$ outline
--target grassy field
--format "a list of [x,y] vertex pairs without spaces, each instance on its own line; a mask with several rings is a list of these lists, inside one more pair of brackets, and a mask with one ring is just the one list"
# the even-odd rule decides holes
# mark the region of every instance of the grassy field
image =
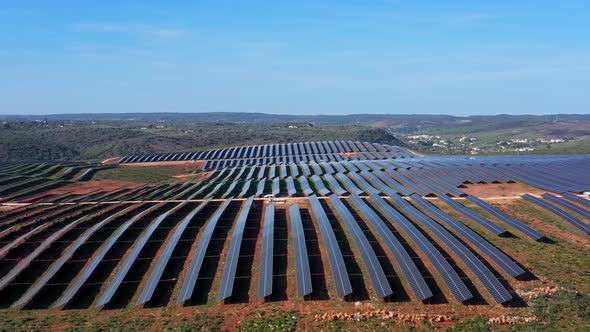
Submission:
[[189,173],[192,169],[191,167],[173,166],[156,166],[150,167],[128,166],[120,166],[120,167],[104,170],[97,173],[93,178],[95,180],[103,180],[107,179],[112,180],[118,180],[139,183],[151,183],[149,184],[158,183],[164,181],[172,181],[174,176]]

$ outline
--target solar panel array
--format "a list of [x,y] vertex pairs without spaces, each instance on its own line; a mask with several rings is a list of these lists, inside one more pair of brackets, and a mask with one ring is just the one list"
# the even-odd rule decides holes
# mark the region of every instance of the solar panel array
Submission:
[[387,297],[393,294],[393,292],[386,277],[382,267],[377,258],[374,251],[359,225],[350,212],[337,196],[332,195],[328,197],[336,209],[336,211],[347,227],[351,234],[353,240],[356,246],[359,250],[361,254],[361,258],[368,272],[377,296],[381,298]]
[[420,232],[416,226],[412,223],[403,215],[395,209],[378,195],[372,194],[370,200],[377,208],[381,210],[388,220],[401,228],[407,235],[426,256],[437,271],[457,301],[462,302],[466,301],[472,298],[473,294],[469,291],[466,285],[437,248]]
[[536,197],[528,194],[521,196],[526,200],[535,204],[541,207],[546,210],[551,212],[572,225],[577,228],[581,231],[587,234],[590,234],[590,225],[585,223],[579,219],[567,212],[554,205],[551,204],[541,199]]
[[417,220],[428,229],[443,243],[454,253],[461,258],[461,261],[465,263],[470,270],[475,274],[497,303],[505,303],[513,298],[506,289],[493,274],[486,265],[485,265],[464,245],[454,236],[448,231],[429,217],[418,210],[404,199],[396,197],[395,201],[401,209]]
[[[127,302],[139,305],[154,305],[164,287],[175,287],[169,301],[189,305],[199,296],[209,297],[208,291],[199,287],[214,277],[221,276],[215,297],[221,301],[232,301],[239,268],[257,268],[257,298],[268,298],[279,285],[276,263],[281,248],[275,248],[275,220],[288,221],[292,241],[288,242],[295,258],[293,264],[299,298],[325,291],[310,270],[317,264],[329,264],[327,281],[335,287],[337,297],[346,297],[363,288],[358,282],[369,282],[378,298],[396,297],[398,293],[383,262],[391,258],[383,256],[380,243],[396,263],[391,265],[418,301],[427,301],[437,294],[431,283],[441,282],[458,302],[471,300],[474,295],[466,285],[466,277],[498,303],[506,303],[513,298],[497,275],[517,278],[527,272],[502,249],[494,245],[496,236],[514,232],[540,242],[547,237],[526,223],[504,212],[502,208],[466,192],[465,185],[520,182],[552,192],[540,196],[522,195],[523,199],[551,213],[589,235],[590,201],[579,194],[590,189],[590,158],[582,156],[543,156],[479,157],[475,160],[461,157],[418,157],[405,149],[387,145],[362,142],[333,141],[259,145],[203,151],[124,157],[120,163],[199,161],[198,177],[194,179],[82,194],[19,196],[23,201],[37,203],[0,213],[0,260],[4,265],[0,279],[0,292],[15,292],[15,298],[0,299],[11,306],[21,308],[37,304],[58,285],[63,288],[49,307],[59,308],[80,305],[87,293],[93,294],[86,306],[108,307],[124,298],[127,292],[137,292]],[[52,174],[58,167],[50,165],[26,166],[0,162],[0,192],[10,192],[13,186],[33,181],[12,174],[21,167],[24,177]],[[261,229],[260,248],[252,266],[240,267],[238,263],[252,239],[241,241],[250,224]],[[352,257],[343,241],[348,241],[365,270],[358,272],[346,265]],[[90,169],[73,165],[60,171],[69,177],[88,176]],[[321,235],[320,252],[307,252],[313,249],[307,234]],[[264,196],[271,194],[287,200],[287,206],[264,202]],[[21,257],[16,255],[24,246],[30,248]],[[430,263],[425,267],[417,264],[424,258]],[[430,272],[436,280],[425,278],[424,272]],[[448,256],[459,263],[455,266],[449,263]],[[259,213],[265,217],[260,221],[255,218]],[[211,264],[218,256],[220,265]],[[33,277],[30,271],[42,271]],[[207,255],[215,251],[215,259]],[[74,272],[66,275],[66,268]]]
[[[293,160],[298,162],[302,160],[316,162],[350,160],[359,159],[359,155],[362,159],[407,158],[412,158],[417,155],[404,148],[383,144],[366,143],[341,141],[331,142],[313,142],[261,145],[245,147],[236,147],[225,149],[179,153],[171,153],[127,156],[119,159],[120,163],[170,162],[201,160],[207,161],[207,168],[214,168],[241,165],[254,165],[280,163],[286,163]],[[371,147],[371,152],[367,150],[366,146]]]

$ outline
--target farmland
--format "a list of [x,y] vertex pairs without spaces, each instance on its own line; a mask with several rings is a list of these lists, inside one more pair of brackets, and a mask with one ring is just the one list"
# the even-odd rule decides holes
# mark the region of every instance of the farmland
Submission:
[[251,330],[272,325],[279,329],[374,330],[389,328],[426,330],[436,328],[467,330],[497,328],[565,329],[583,329],[589,326],[590,261],[584,253],[590,246],[590,201],[582,194],[590,189],[590,158],[586,156],[420,156],[403,147],[375,142],[337,140],[238,146],[179,152],[134,153],[99,163],[39,163],[5,162],[0,165],[0,263],[0,304],[4,330],[67,329],[172,329]]

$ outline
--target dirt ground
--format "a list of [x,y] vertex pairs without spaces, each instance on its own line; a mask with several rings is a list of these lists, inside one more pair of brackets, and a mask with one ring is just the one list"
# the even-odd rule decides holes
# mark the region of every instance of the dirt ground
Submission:
[[511,197],[520,196],[526,193],[536,195],[544,193],[546,191],[521,183],[493,183],[489,184],[468,184],[463,188],[459,189],[470,195],[474,195],[483,199],[494,197]]
[[10,206],[0,205],[0,212],[7,211],[11,210],[18,207],[19,206]]
[[58,188],[47,192],[48,194],[53,195],[63,195],[72,193],[80,195],[98,191],[113,191],[119,189],[125,188],[132,189],[137,188],[143,184],[119,180],[103,179],[105,180],[94,180],[86,182],[78,182],[72,185]]

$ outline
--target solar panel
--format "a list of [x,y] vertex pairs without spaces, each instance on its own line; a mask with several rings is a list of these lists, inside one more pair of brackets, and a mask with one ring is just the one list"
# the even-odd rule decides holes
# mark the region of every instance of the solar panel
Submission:
[[520,221],[504,213],[498,209],[486,202],[474,196],[471,195],[466,198],[476,204],[483,209],[498,219],[520,231],[520,232],[536,241],[542,240],[545,236],[541,233],[533,229],[527,225]]
[[153,233],[158,227],[162,221],[168,217],[172,213],[183,207],[186,203],[181,203],[162,214],[150,224],[150,226],[143,232],[141,236],[132,247],[132,250],[123,262],[111,282],[98,301],[95,306],[98,307],[105,305],[110,302],[115,293],[121,284],[135,261]]
[[233,181],[230,185],[226,191],[221,197],[223,198],[227,198],[233,191],[238,183],[237,181]]
[[279,195],[280,193],[280,182],[279,178],[274,178],[272,182],[272,194],[275,195]]
[[309,164],[312,168],[315,174],[318,175],[322,175],[324,173],[320,166],[314,161],[315,162],[310,162]]
[[263,194],[265,187],[265,183],[267,182],[263,179],[264,180],[260,180],[257,185],[257,190],[255,194],[255,196],[259,196],[263,195]]
[[289,209],[289,218],[291,225],[292,235],[294,250],[296,269],[296,275],[298,295],[300,297],[310,294],[312,291],[312,287],[308,256],[304,232],[298,205],[294,204]]
[[469,243],[478,248],[508,274],[513,277],[522,276],[525,272],[523,269],[515,263],[505,254],[467,226],[462,223],[458,220],[450,216],[433,205],[418,195],[413,194],[411,198],[419,205],[434,216],[443,223],[465,238]]
[[12,306],[17,307],[28,303],[53,277],[73,255],[88,239],[88,238],[104,225],[115,218],[125,214],[136,208],[136,205],[132,205],[121,211],[116,212],[108,217],[102,220],[87,230],[70,246],[67,249],[43,274],[27,292],[20,297]]
[[[346,175],[339,173],[335,174],[335,176],[337,179],[341,181],[346,188],[349,193],[354,194],[360,194],[364,193],[364,191],[358,188]],[[331,181],[329,185],[332,185]],[[347,174],[351,174],[353,173],[349,173]]]
[[414,172],[419,176],[424,183],[432,182],[435,186],[430,186],[430,188],[435,188],[440,190],[442,194],[441,196],[447,193],[457,197],[461,197],[466,195],[465,193],[450,185],[440,180],[436,177],[428,174],[423,171],[424,170],[413,168]]
[[300,174],[298,169],[297,164],[293,163],[291,164],[290,165],[291,171],[291,175],[294,177],[298,177]]
[[[58,208],[57,210],[50,211],[46,214],[42,214],[41,216],[36,216],[35,219],[47,219],[54,216],[57,211],[59,211],[60,217],[56,220],[52,220],[48,222],[44,222],[23,234],[9,243],[5,244],[0,250],[0,258],[3,258],[12,248],[16,247],[38,233],[61,222],[65,218],[75,213],[74,207],[67,207],[62,209]],[[63,215],[61,214],[67,211],[67,214]]]
[[329,261],[338,297],[343,297],[352,293],[352,288],[348,274],[341,251],[339,247],[333,230],[326,214],[322,207],[320,202],[316,196],[312,194],[309,198],[311,208],[316,218],[325,247],[328,252]]
[[299,165],[301,166],[302,170],[304,176],[310,176],[311,174],[311,172],[307,164],[305,163],[300,163]]
[[402,185],[404,187],[408,188],[415,193],[417,193],[423,196],[431,195],[433,193],[425,189],[419,186],[414,182],[410,180],[410,179],[403,176],[397,171],[393,170],[393,168],[389,168],[387,173],[386,174]]
[[590,211],[586,210],[581,207],[570,202],[562,198],[552,195],[548,193],[543,193],[542,197],[548,200],[558,204],[584,217],[585,218],[590,219]]
[[162,207],[166,203],[161,203],[148,208],[139,213],[127,221],[117,229],[115,233],[111,235],[107,241],[99,248],[81,271],[79,275],[74,279],[63,293],[61,297],[51,306],[54,308],[64,306],[70,301],[95,270],[104,257],[115,243],[128,228],[146,215]]
[[[0,279],[0,290],[4,289],[10,282],[14,280],[17,276],[21,272],[38,256],[46,249],[51,246],[54,241],[58,239],[64,234],[90,217],[87,215],[82,217],[81,217],[59,229],[54,232],[38,246],[35,250],[19,261],[17,265],[14,267],[5,275]],[[44,225],[42,225],[35,228],[35,230]]]
[[352,151],[346,142],[342,141],[335,141],[334,143],[338,148],[339,151],[343,153],[345,153],[352,152]]
[[304,194],[309,196],[310,195],[314,193],[312,189],[310,188],[309,183],[306,177],[302,176],[301,176],[296,179],[299,181],[301,189]]
[[238,197],[244,197],[248,191],[250,187],[252,180],[249,180],[245,182],[240,193],[239,193]]
[[336,172],[329,163],[325,162],[324,162],[320,164],[324,169],[326,173],[331,174],[337,173]]
[[171,256],[188,224],[192,221],[196,214],[202,210],[208,203],[208,201],[204,201],[194,209],[179,223],[174,232],[168,241],[166,246],[150,275],[147,282],[142,291],[136,304],[139,305],[144,304],[151,300],[152,297],[158,283],[169,261]]
[[290,176],[286,178],[287,188],[288,194],[289,196],[293,196],[297,193],[294,182],[293,178]]
[[246,180],[248,180],[253,179],[253,175],[256,169],[256,167],[252,166],[250,166],[249,169],[250,169],[247,175],[246,176]]
[[590,207],[590,200],[577,196],[571,193],[566,193],[568,192],[561,194],[568,199],[576,202],[586,206],[586,207]]
[[259,276],[258,295],[257,294],[258,299],[263,298],[272,294],[273,276],[273,264],[274,242],[274,228],[275,206],[271,204],[265,210],[262,245],[261,252]]
[[199,241],[199,243],[191,262],[188,272],[185,278],[178,298],[177,299],[177,303],[181,303],[186,301],[191,298],[205,257],[212,235],[216,227],[218,221],[232,200],[227,198],[216,211],[207,223]]
[[350,172],[359,172],[360,170],[356,167],[354,163],[350,161],[343,161],[341,164]]
[[357,173],[350,173],[346,175],[351,178],[355,183],[359,185],[362,190],[367,193],[374,193],[378,194],[380,191],[375,188]]
[[325,187],[323,182],[321,178],[319,176],[315,175],[314,175],[309,179],[311,179],[315,188],[316,192],[322,195],[326,195],[330,193],[330,191]]
[[229,250],[225,265],[225,267],[217,299],[220,301],[227,299],[232,295],[234,282],[243,234],[244,229],[248,214],[252,205],[254,197],[250,197],[245,203],[241,210],[236,222],[236,225],[233,232]]
[[257,175],[257,179],[259,180],[263,178],[264,178],[264,174],[265,172],[266,166],[260,166],[259,169],[259,171]]
[[300,143],[294,143],[292,144],[293,150],[293,154],[296,155],[296,156],[301,154],[300,149]]
[[521,196],[526,200],[539,206],[551,212],[572,225],[587,234],[590,234],[590,225],[586,224],[577,218],[568,213],[567,213],[553,205],[540,199],[529,194],[524,194],[526,195]]
[[494,234],[499,235],[507,233],[507,230],[493,223],[487,219],[461,204],[454,200],[448,197],[444,196],[440,196],[439,199],[444,202],[463,215],[467,217],[478,224]]
[[351,164],[352,164],[361,171],[369,171],[369,169],[365,164],[364,162],[351,162]]
[[379,298],[384,298],[393,294],[393,292],[380,263],[377,258],[374,251],[358,223],[350,212],[337,196],[331,194],[329,198],[335,208],[337,213],[342,219],[349,230],[352,238],[356,246],[359,250],[361,254],[361,258],[368,272],[375,291]]
[[430,218],[418,210],[404,199],[400,197],[394,198],[399,207],[422,225],[427,228],[442,242],[465,263],[470,270],[477,276],[480,281],[497,303],[505,303],[513,298],[510,294],[498,280],[486,265],[485,265],[468,249],[450,233],[440,225]]
[[269,168],[268,176],[267,177],[268,179],[272,179],[275,178],[276,174],[276,167],[274,165],[270,165]]
[[[447,194],[447,192],[442,190],[441,189],[426,181],[421,177],[414,173],[404,168],[400,168],[397,172],[399,175],[404,174],[409,181],[408,183],[412,182],[419,185],[415,185],[414,188],[419,188],[417,189],[423,192],[420,194],[425,196],[431,194],[435,194],[438,196],[443,196]],[[421,188],[426,188],[425,191]],[[459,196],[463,193],[456,195]]]
[[472,298],[473,296],[456,272],[436,247],[404,216],[392,207],[384,200],[376,194],[372,194],[369,199],[379,209],[383,212],[383,216],[392,222],[401,227],[408,236],[420,249],[424,253],[440,275],[447,286],[457,301],[462,302]]
[[[396,195],[399,193],[408,195],[412,193],[396,181],[389,177],[390,183],[384,182],[389,178],[383,173],[381,174],[382,178],[377,177],[378,171],[372,172],[365,172],[359,173],[366,178],[383,193],[389,196]],[[396,186],[394,190],[390,185]]]
[[394,235],[381,218],[357,195],[350,195],[353,205],[359,210],[361,214],[377,231],[379,235],[389,250],[394,256],[401,270],[403,276],[405,277],[418,301],[422,301],[433,296],[432,292],[429,288],[417,267],[401,243]]
[[[332,191],[333,192],[339,195],[343,195],[344,194],[348,192],[342,188],[338,182],[333,176],[329,174],[324,174],[324,179],[329,182],[328,183]],[[313,181],[313,176],[312,179]]]
[[342,164],[341,162],[334,162],[330,165],[337,171],[335,172],[343,173],[347,173],[348,171]]

